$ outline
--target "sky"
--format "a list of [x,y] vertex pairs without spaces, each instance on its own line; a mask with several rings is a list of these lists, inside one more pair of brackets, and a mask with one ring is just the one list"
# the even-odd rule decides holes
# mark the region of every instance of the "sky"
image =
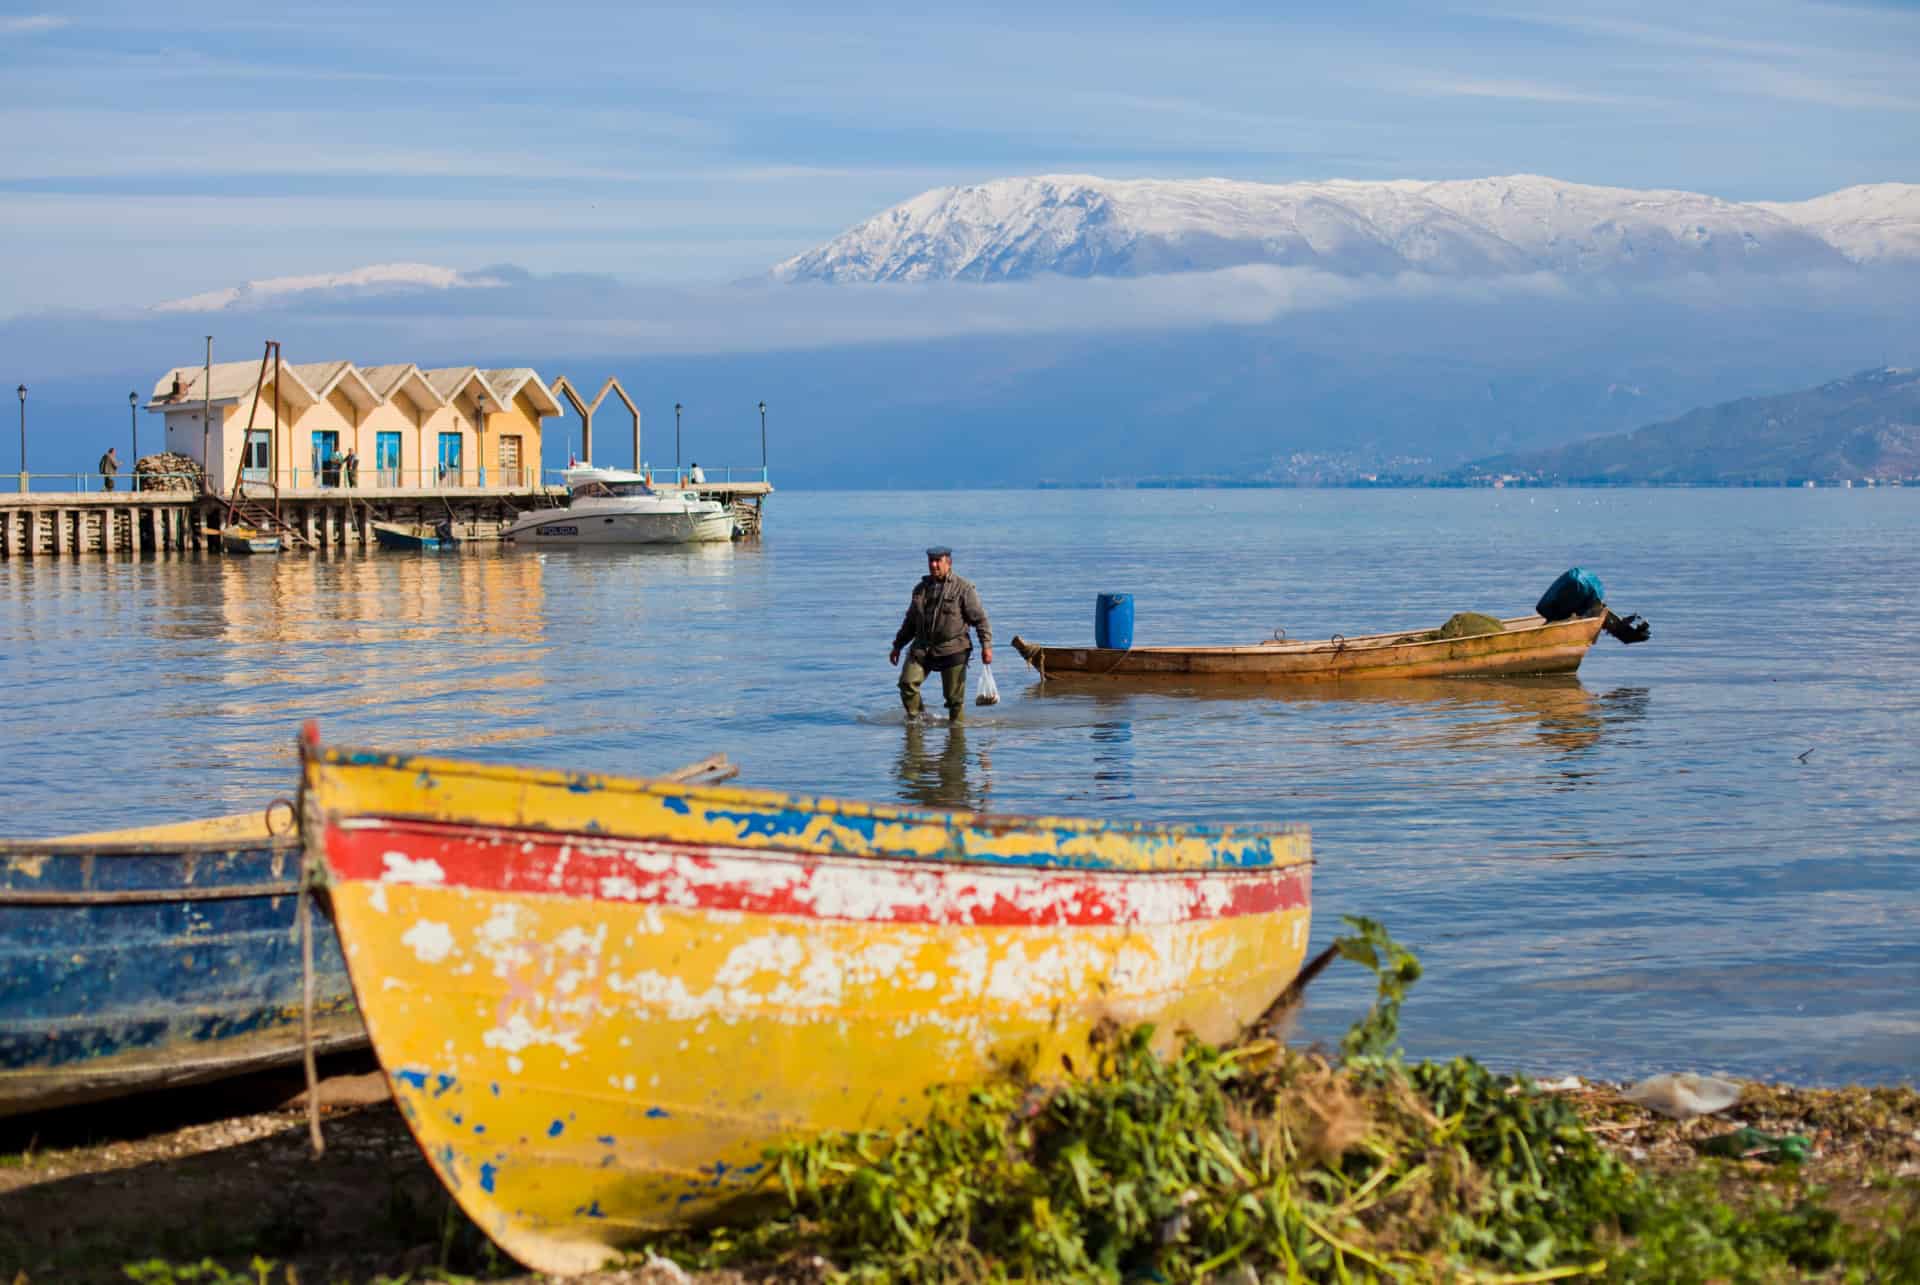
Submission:
[[1920,6],[1709,0],[1696,4],[1247,4],[767,5],[489,7],[421,1],[404,6],[102,3],[0,8],[0,319],[72,310],[137,308],[254,279],[412,260],[469,270],[508,263],[542,274],[589,273],[654,287],[709,285],[746,279],[929,187],[1041,172],[1140,177],[1440,179],[1526,172],[1603,185],[1686,188],[1732,199],[1802,199],[1856,183],[1920,180]]

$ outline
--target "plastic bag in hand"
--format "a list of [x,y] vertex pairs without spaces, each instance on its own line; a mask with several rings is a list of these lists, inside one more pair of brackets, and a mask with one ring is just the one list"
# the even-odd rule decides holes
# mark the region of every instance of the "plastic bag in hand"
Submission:
[[1000,698],[997,687],[990,664],[983,666],[977,687],[975,705],[986,706],[997,704]]

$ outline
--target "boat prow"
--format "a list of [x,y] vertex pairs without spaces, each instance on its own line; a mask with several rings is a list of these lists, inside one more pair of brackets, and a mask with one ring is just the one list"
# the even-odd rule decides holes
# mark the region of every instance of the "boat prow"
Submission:
[[303,830],[327,866],[331,907],[378,1055],[422,1151],[470,1217],[522,1264],[556,1274],[593,1270],[656,1230],[696,1220],[760,1188],[767,1147],[827,1131],[883,1127],[915,1117],[931,1085],[976,1083],[1018,1064],[1056,1075],[1064,1054],[1083,1064],[1095,1028],[1113,1020],[1225,1039],[1256,1019],[1297,973],[1307,942],[1312,864],[1305,829],[1278,825],[1158,825],[929,811],[760,791],[491,766],[323,747],[310,731],[304,746]]

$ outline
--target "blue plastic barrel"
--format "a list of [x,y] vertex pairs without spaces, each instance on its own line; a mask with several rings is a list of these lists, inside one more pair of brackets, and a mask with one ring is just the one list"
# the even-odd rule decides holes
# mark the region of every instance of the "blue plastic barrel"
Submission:
[[1134,622],[1134,605],[1132,595],[1121,593],[1103,593],[1096,596],[1095,629],[1095,644],[1097,648],[1127,649],[1132,646]]

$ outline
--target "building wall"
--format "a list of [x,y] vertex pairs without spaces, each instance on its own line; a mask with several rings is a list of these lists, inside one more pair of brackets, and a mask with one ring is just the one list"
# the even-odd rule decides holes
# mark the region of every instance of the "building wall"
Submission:
[[[490,485],[536,484],[538,480],[541,455],[541,418],[524,390],[516,395],[511,406],[487,414],[484,446]],[[516,477],[499,474],[500,438],[515,434],[521,438],[521,471]]]
[[424,484],[421,473],[420,422],[428,414],[404,393],[400,393],[377,405],[363,416],[360,428],[360,455],[359,485],[363,488],[381,485],[376,474],[378,433],[398,432],[401,439],[401,486],[416,488]]
[[[510,406],[488,410],[483,431],[476,429],[473,402],[463,395],[452,406],[418,406],[404,390],[363,412],[338,388],[317,404],[299,410],[282,399],[279,405],[279,429],[273,444],[275,482],[282,487],[306,489],[319,485],[312,468],[312,433],[317,430],[338,432],[340,455],[352,449],[358,455],[358,488],[379,487],[376,446],[380,432],[398,432],[401,437],[401,487],[415,488],[441,486],[437,470],[440,433],[460,434],[462,476],[445,480],[446,485],[480,486],[483,472],[490,487],[538,483],[541,454],[541,417],[523,389]],[[250,414],[256,429],[273,430],[275,390],[269,386],[255,410],[251,395],[235,403],[215,403],[213,410],[213,484],[221,491],[231,488],[239,468]],[[201,406],[192,404],[165,411],[165,448],[197,460],[202,458]],[[499,442],[507,434],[521,437],[521,470],[517,476],[503,476],[499,467]]]
[[[436,407],[422,426],[422,442],[424,465],[428,471],[426,485],[479,486],[479,463],[478,444],[471,404],[463,400],[451,406]],[[439,481],[437,472],[439,441],[442,433],[458,433],[461,439],[461,477],[449,477],[443,483]]]

